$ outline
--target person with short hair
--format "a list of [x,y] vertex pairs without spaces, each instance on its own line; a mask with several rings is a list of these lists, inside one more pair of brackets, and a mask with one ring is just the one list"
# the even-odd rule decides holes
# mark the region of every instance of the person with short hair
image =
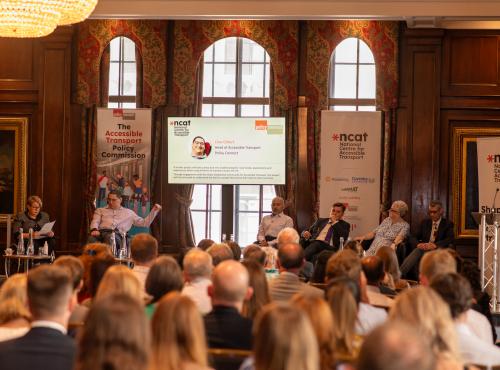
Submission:
[[196,248],[190,250],[185,256],[183,261],[184,271],[183,269],[184,285],[182,289],[182,294],[191,298],[196,305],[199,311],[202,315],[209,313],[212,309],[211,301],[207,289],[212,283],[210,278],[213,270],[212,257],[205,251]]
[[214,243],[214,244],[210,246],[207,250],[207,254],[208,252],[210,254],[212,258],[212,262],[214,267],[218,265],[220,263],[226,260],[230,260],[234,259],[234,256],[232,251],[230,247],[225,243]]
[[259,226],[257,237],[257,242],[262,246],[269,246],[276,247],[278,242],[277,239],[279,232],[285,228],[293,228],[294,224],[292,218],[284,214],[283,211],[285,207],[285,200],[281,197],[278,196],[273,198],[271,206],[272,213],[263,217]]
[[342,203],[334,203],[331,209],[329,218],[320,218],[307,230],[302,233],[302,238],[301,243],[305,249],[305,260],[310,261],[323,250],[330,250],[337,251],[340,247],[340,237],[345,241],[348,239],[350,230],[350,224],[343,220],[342,218],[347,207]]
[[202,249],[200,250],[206,251],[209,247],[215,243],[212,239],[201,239],[197,245],[197,248]]
[[4,341],[20,337],[26,334],[30,330],[31,315],[28,309],[27,292],[27,274],[14,274],[7,279],[0,287],[0,341]]
[[28,275],[27,292],[30,312],[33,318],[30,331],[22,337],[0,343],[0,367],[4,370],[44,370],[48,368],[55,370],[72,370],[74,362],[76,348],[73,339],[66,335],[68,321],[76,301],[71,278],[66,270],[59,266],[47,265],[42,265],[31,270]]
[[258,246],[254,244],[251,244],[244,248],[243,255],[244,260],[254,260],[256,261],[263,266],[265,266],[266,262],[266,253]]
[[227,241],[226,244],[228,245],[231,250],[233,254],[233,259],[236,261],[240,261],[242,253],[241,248],[238,243],[237,243],[234,241]]
[[253,291],[249,284],[249,275],[247,269],[240,263],[231,259],[222,262],[215,267],[212,274],[212,285],[207,288],[212,301],[213,310],[204,317],[204,321],[209,348],[229,348],[250,350],[252,346],[252,320],[241,316],[244,301],[250,299]]
[[144,290],[145,288],[145,282],[151,266],[154,262],[158,255],[158,242],[152,235],[145,233],[135,234],[130,244],[131,252],[131,257],[134,263],[132,270],[141,283]]

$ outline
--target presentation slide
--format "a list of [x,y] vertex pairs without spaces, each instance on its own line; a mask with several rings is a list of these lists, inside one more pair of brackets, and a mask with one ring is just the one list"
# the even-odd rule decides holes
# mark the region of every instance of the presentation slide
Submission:
[[286,162],[285,118],[214,118],[192,117],[169,117],[168,122],[168,183],[176,184],[285,184]]

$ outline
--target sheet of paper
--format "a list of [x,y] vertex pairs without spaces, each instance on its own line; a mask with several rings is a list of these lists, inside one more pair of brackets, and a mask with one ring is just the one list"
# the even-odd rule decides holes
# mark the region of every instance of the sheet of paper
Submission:
[[34,239],[40,239],[46,237],[46,236],[52,229],[56,221],[52,221],[43,225],[41,229],[38,233],[38,237],[34,237]]

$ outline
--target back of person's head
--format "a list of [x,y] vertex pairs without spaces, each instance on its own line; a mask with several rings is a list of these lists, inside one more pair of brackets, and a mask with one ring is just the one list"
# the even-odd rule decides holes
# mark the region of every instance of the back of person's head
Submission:
[[412,328],[402,323],[387,323],[373,330],[365,339],[360,352],[356,369],[363,370],[434,370],[436,365],[436,357],[432,350],[429,342],[429,338],[423,337],[412,331]]
[[185,277],[189,280],[193,280],[197,278],[210,278],[213,269],[212,258],[208,253],[202,250],[195,248],[193,248],[185,255],[183,261],[184,273]]
[[197,244],[197,248],[201,249],[201,250],[205,251],[211,246],[216,243],[213,240],[209,239],[203,239]]
[[73,287],[74,290],[78,290],[81,286],[83,277],[84,269],[83,264],[81,260],[74,256],[68,255],[58,257],[54,262],[54,265],[59,266],[65,268],[69,272],[72,279]]
[[70,275],[66,270],[61,267],[52,265],[42,265],[30,271],[28,275],[27,288],[27,294],[29,307],[34,319],[38,320],[55,317],[62,317],[68,313],[72,292],[73,294],[73,287]]
[[140,301],[143,297],[143,293],[141,283],[133,272],[127,267],[123,265],[115,265],[107,269],[99,285],[95,299],[98,300],[113,294],[126,294]]
[[310,322],[306,314],[298,308],[285,304],[272,303],[264,307],[256,319],[253,330],[254,334],[253,349],[256,370],[319,370],[319,352],[317,340]]
[[267,280],[264,269],[256,260],[243,260],[242,265],[247,269],[249,276],[249,285],[253,290],[252,297],[244,302],[242,313],[243,316],[253,319],[263,306],[270,302],[270,298]]
[[383,279],[385,274],[384,269],[384,263],[380,257],[374,256],[370,256],[362,259],[361,262],[363,271],[367,279],[368,285],[378,285]]
[[331,310],[326,301],[320,297],[314,297],[299,293],[294,295],[291,301],[292,305],[304,311],[308,317],[315,333],[319,349],[321,369],[329,369],[335,362],[334,324]]
[[151,267],[147,276],[145,284],[145,290],[152,298],[152,303],[156,302],[164,295],[172,291],[179,291],[182,289],[183,283],[182,273],[178,264],[171,256],[162,256],[157,259]]
[[31,315],[28,309],[27,294],[27,278],[26,274],[15,274],[10,277],[4,282],[0,288],[0,326],[10,321],[18,319],[24,319],[29,320],[31,319]]
[[415,288],[406,290],[397,295],[389,314],[390,321],[402,321],[412,327],[417,334],[426,337],[430,339],[435,353],[448,353],[455,358],[458,358],[458,351],[455,330],[448,306],[438,294],[429,287],[420,286]]
[[249,285],[249,275],[247,269],[240,263],[233,260],[228,260],[222,262],[214,268],[212,275],[212,285],[211,292],[212,300],[233,303],[241,303],[248,297]]
[[236,261],[240,261],[242,253],[241,248],[238,243],[237,243],[233,241],[229,241],[225,243],[230,247],[230,248],[233,254],[233,259]]
[[427,286],[435,276],[439,274],[450,273],[454,273],[457,271],[455,258],[445,249],[434,250],[427,253],[425,253],[420,262],[420,267],[421,283]]
[[471,287],[474,295],[481,294],[482,290],[480,279],[481,273],[477,263],[469,260],[464,260],[461,266],[461,268],[458,272],[469,281]]
[[279,246],[286,244],[293,243],[298,244],[300,239],[300,237],[298,233],[295,229],[290,227],[285,227],[287,228],[284,228],[278,233],[277,238],[277,242]]
[[364,250],[360,242],[355,240],[350,240],[346,242],[344,246],[344,249],[348,249],[351,250],[357,254],[359,258],[362,258],[364,255]]
[[311,282],[316,283],[325,283],[326,267],[329,258],[336,252],[328,250],[324,250],[318,254],[311,279]]
[[266,253],[258,246],[254,244],[252,244],[244,248],[243,254],[244,260],[254,260],[256,261],[263,266],[265,265],[266,259]]
[[384,265],[384,271],[391,276],[394,282],[399,281],[401,277],[401,271],[400,271],[396,253],[392,248],[387,246],[383,246],[377,250],[376,255],[378,257],[383,261]]
[[150,370],[176,370],[184,368],[184,363],[188,362],[203,366],[207,365],[206,343],[204,325],[201,317],[194,302],[188,297],[184,296],[177,292],[170,292],[159,301],[154,313],[151,323],[152,331],[152,358]]
[[348,277],[353,280],[357,281],[360,279],[360,275],[362,271],[361,262],[360,258],[351,250],[343,250],[338,252],[329,259],[327,264],[326,273],[326,279],[328,280],[339,277]]
[[473,295],[471,287],[468,281],[462,276],[456,273],[448,273],[446,274],[441,274],[436,276],[431,280],[430,287],[435,290],[448,305],[453,319],[457,318],[471,307]]
[[144,370],[148,368],[150,341],[150,330],[143,307],[138,300],[133,298],[126,294],[113,294],[93,303],[88,313],[80,338],[75,369],[80,370],[110,369],[131,370]]
[[145,233],[136,234],[132,239],[130,247],[131,249],[131,257],[135,263],[144,265],[151,264],[156,258],[158,254],[158,243],[156,239],[152,235]]
[[110,255],[104,254],[95,258],[91,261],[89,278],[87,283],[88,285],[88,291],[91,297],[95,296],[99,287],[101,281],[105,273],[109,268],[115,264],[114,258]]
[[279,246],[278,252],[278,259],[280,267],[287,270],[300,270],[304,263],[304,252],[302,248],[299,244],[295,243],[287,243]]
[[232,260],[234,256],[233,253],[228,245],[224,243],[213,243],[207,250],[207,251],[212,257],[213,265],[216,266],[220,263],[227,260]]
[[83,264],[84,270],[83,277],[84,283],[84,287],[88,292],[90,291],[91,269],[92,262],[97,258],[103,256],[111,256],[110,248],[108,245],[101,243],[91,243],[84,246],[82,254],[78,257]]

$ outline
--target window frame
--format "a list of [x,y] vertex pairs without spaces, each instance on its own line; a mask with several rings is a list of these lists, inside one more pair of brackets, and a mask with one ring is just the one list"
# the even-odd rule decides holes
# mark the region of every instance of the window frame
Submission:
[[112,60],[110,52],[109,69],[110,72],[111,68],[111,64],[118,64],[118,95],[113,95],[109,94],[110,88],[111,79],[111,75],[109,72],[108,81],[108,108],[116,108],[116,107],[110,107],[110,104],[117,104],[117,109],[118,108],[123,108],[124,103],[130,104],[134,104],[136,106],[130,109],[137,108],[137,83],[136,88],[135,95],[123,95],[124,85],[124,74],[125,64],[131,64],[135,65],[135,78],[137,82],[137,78],[138,74],[137,69],[138,64],[135,56],[133,61],[129,60],[125,60],[124,54],[125,46],[125,39],[130,41],[134,46],[137,50],[137,44],[131,39],[125,36],[117,36],[111,40],[109,44],[111,49],[111,43],[118,38],[119,42],[119,60]]

